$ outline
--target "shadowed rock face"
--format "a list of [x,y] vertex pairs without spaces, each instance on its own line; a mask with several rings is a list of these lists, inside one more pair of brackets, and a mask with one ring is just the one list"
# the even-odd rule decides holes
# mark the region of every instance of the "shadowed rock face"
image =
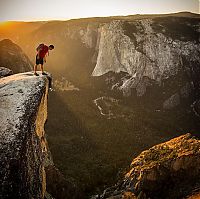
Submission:
[[47,165],[49,166],[45,166],[46,178],[47,181],[46,186],[47,192],[51,194],[55,199],[69,199],[67,198],[74,199],[82,199],[86,198],[84,196],[74,183],[66,179],[62,173],[53,165]]
[[[118,187],[114,187],[115,191],[110,194],[111,196],[118,195],[118,198],[122,198],[122,196],[129,199],[128,195],[133,196],[129,198],[135,198],[137,196],[140,198],[150,198],[154,199],[161,198],[168,198],[172,199],[184,197],[190,192],[197,186],[199,186],[200,180],[200,141],[192,138],[190,134],[186,134],[177,138],[175,138],[169,141],[155,146],[143,152],[136,158],[131,162],[130,171],[126,175],[123,182]],[[105,191],[103,198],[108,198],[106,197],[110,195]]]
[[32,67],[33,65],[29,59],[18,45],[17,45],[10,40],[9,39],[5,39],[0,41],[0,66],[9,68],[10,69],[15,73],[26,72],[32,70]]
[[194,193],[191,195],[186,198],[188,199],[199,199],[200,197],[200,191],[196,193]]
[[44,130],[44,126],[47,116],[47,105],[48,83],[47,78],[43,76],[37,77],[34,76],[30,73],[24,73],[20,74],[14,75],[0,79],[0,177],[0,198],[19,198],[26,199],[31,198],[43,198],[44,196],[46,184],[44,166],[44,156],[46,149]]
[[13,71],[9,69],[4,67],[0,67],[0,78],[8,76],[13,74]]

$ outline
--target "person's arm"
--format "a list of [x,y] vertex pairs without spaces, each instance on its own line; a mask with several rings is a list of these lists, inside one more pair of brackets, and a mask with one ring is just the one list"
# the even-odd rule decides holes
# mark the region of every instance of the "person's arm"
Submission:
[[47,53],[44,58],[44,62],[46,63],[46,61]]
[[40,52],[43,50],[40,48],[37,53],[38,60],[40,57]]

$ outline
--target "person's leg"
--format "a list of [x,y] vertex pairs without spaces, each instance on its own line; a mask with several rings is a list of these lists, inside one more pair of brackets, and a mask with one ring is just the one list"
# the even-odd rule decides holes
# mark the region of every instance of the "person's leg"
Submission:
[[41,58],[40,61],[42,74],[44,74],[44,58]]
[[37,69],[37,64],[35,64],[34,67],[34,73],[36,73]]
[[37,75],[38,77],[37,71],[37,67],[39,64],[38,55],[36,55],[36,62],[34,66],[34,75]]
[[41,65],[41,70],[43,74],[44,72],[44,68],[42,63]]
[[41,67],[42,75],[47,75],[44,71],[44,57],[41,61]]
[[34,75],[38,75],[37,72],[37,66],[39,65],[35,64],[34,67]]

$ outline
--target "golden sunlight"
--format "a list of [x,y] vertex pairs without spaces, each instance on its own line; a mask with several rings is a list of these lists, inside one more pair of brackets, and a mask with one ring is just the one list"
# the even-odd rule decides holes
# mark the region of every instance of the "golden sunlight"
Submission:
[[11,27],[14,23],[15,22],[7,21],[2,21],[4,22],[0,22],[0,29],[7,29]]

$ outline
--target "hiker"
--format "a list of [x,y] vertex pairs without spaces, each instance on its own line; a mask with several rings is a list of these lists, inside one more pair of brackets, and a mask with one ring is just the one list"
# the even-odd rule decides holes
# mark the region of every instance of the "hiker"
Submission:
[[37,67],[40,63],[41,67],[42,75],[46,75],[46,73],[44,71],[43,65],[45,61],[46,64],[46,58],[48,54],[49,56],[49,50],[53,50],[54,48],[54,46],[52,45],[46,46],[48,45],[42,44],[41,44],[36,48],[37,52],[36,59],[36,63],[34,67],[34,75],[39,76],[39,74],[35,71],[37,71]]

